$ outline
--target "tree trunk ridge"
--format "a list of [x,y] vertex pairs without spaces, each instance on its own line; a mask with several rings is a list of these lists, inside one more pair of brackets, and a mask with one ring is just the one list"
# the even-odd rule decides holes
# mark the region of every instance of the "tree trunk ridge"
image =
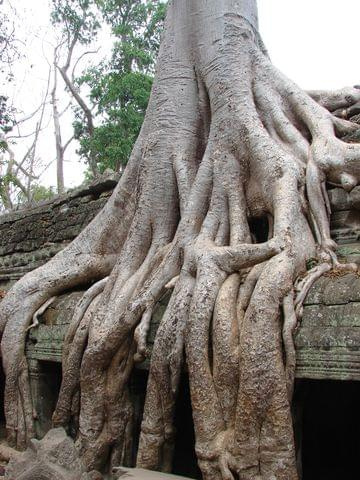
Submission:
[[[138,467],[170,472],[174,439],[173,416],[181,369],[185,361],[189,374],[197,456],[204,480],[297,480],[290,404],[295,365],[292,333],[301,316],[302,302],[313,281],[330,268],[354,270],[354,265],[339,265],[334,253],[335,245],[330,236],[326,179],[349,190],[360,181],[360,145],[344,143],[339,137],[355,128],[351,123],[333,116],[331,110],[349,107],[360,100],[359,89],[345,89],[335,96],[322,94],[319,104],[274,68],[268,58],[257,29],[256,0],[173,0],[169,5],[155,81],[145,121],[126,170],[108,204],[76,240],[44,266],[26,276],[14,286],[1,305],[0,318],[4,331],[2,345],[6,382],[6,415],[9,440],[21,447],[33,436],[33,413],[24,347],[27,329],[37,309],[51,297],[83,283],[91,287],[78,305],[65,341],[63,359],[63,379],[53,424],[67,426],[72,417],[79,418],[78,449],[89,470],[102,468],[107,462],[116,467],[127,459],[132,410],[126,385],[135,360],[142,360],[151,311],[167,289],[172,288],[171,298],[158,330],[153,350],[138,455]],[[249,225],[249,217],[266,217],[269,221],[269,238],[259,244]],[[317,257],[319,265],[307,273],[306,260]]]

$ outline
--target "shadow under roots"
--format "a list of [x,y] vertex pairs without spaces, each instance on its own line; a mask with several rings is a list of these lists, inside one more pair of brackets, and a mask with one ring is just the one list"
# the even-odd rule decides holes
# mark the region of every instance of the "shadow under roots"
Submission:
[[269,232],[269,222],[267,217],[265,216],[261,216],[263,217],[253,217],[249,219],[249,226],[251,234],[255,237],[256,243],[262,243],[267,241],[268,240]]
[[195,437],[191,406],[189,382],[188,375],[183,372],[180,382],[178,395],[175,408],[175,417],[174,424],[176,433],[172,473],[174,474],[196,479],[202,479],[201,472],[198,466],[195,451]]
[[302,389],[306,389],[303,407],[302,436],[302,448],[303,480],[354,480],[359,478],[360,438],[359,440],[360,418],[359,404],[360,400],[360,382],[354,381],[327,381],[307,380],[302,382]]
[[[172,474],[185,476],[186,477],[201,480],[201,472],[198,466],[195,451],[195,436],[192,415],[189,382],[187,373],[182,373],[180,381],[178,394],[175,409],[174,425],[176,434],[172,467]],[[131,467],[135,466],[144,407],[148,372],[142,369],[135,369],[132,374],[129,383],[131,396],[134,409],[134,417],[132,437],[133,439],[131,461],[127,466]]]

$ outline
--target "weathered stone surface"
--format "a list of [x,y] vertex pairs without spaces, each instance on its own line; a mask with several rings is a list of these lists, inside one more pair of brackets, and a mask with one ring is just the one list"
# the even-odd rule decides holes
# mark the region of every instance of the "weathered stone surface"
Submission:
[[360,302],[360,277],[355,274],[349,274],[337,277],[329,276],[323,276],[313,285],[303,305],[312,305],[316,304],[331,305],[345,304],[351,302]]
[[86,469],[79,458],[78,453],[73,441],[66,434],[62,428],[51,429],[44,438],[40,441],[33,439],[28,449],[21,454],[11,459],[6,469],[5,478],[9,480],[90,480],[92,477],[86,473]]
[[346,261],[355,263],[359,265],[360,265],[360,242],[356,243],[350,243],[346,245],[340,245],[337,252],[340,260],[343,261],[346,259]]
[[332,210],[333,212],[356,209],[354,210],[360,210],[360,186],[356,186],[351,192],[347,192],[343,189],[337,188],[332,189],[328,192]]
[[[348,244],[355,244],[360,241],[360,186],[357,186],[349,193],[342,189],[336,188],[329,190],[329,198],[331,205],[332,212],[331,223],[331,231],[332,237],[339,245]],[[358,255],[349,260],[359,262],[359,254],[355,254]],[[360,248],[358,244],[358,249],[360,252]]]
[[26,350],[28,360],[29,359],[49,361],[61,362],[62,345],[67,328],[71,320],[74,308],[84,292],[76,291],[58,297],[41,318],[41,322],[39,326],[30,330]]
[[78,451],[72,439],[67,436],[63,428],[50,429],[42,440],[33,439],[25,452],[20,453],[16,452],[16,455],[12,455],[5,471],[5,478],[9,480],[114,480],[118,479],[149,480],[186,480],[186,478],[178,476],[165,474],[141,469],[120,467],[114,468],[111,473],[104,475],[97,471],[86,472],[85,467],[79,457]]
[[297,378],[327,379],[340,380],[360,380],[360,277],[354,273],[338,277],[322,277],[316,282],[310,291],[305,303],[303,318],[295,338],[297,357],[297,367],[296,374]]
[[118,175],[102,178],[91,184],[77,189],[48,201],[39,203],[29,208],[25,208],[0,216],[0,287],[6,289],[15,281],[27,272],[43,264],[63,248],[80,233],[83,228],[88,224],[105,204],[118,180]]

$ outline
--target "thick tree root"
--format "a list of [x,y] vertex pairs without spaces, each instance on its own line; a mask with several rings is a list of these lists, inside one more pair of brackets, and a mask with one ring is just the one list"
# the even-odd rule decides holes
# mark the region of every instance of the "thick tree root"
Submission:
[[69,331],[64,341],[63,362],[63,378],[57,404],[56,409],[53,415],[53,423],[55,427],[63,426],[66,427],[70,421],[71,414],[78,414],[79,412],[74,411],[74,399],[79,387],[79,380],[82,356],[86,346],[91,316],[97,306],[98,300],[97,298],[106,282],[100,281],[91,288],[92,292],[87,291],[81,300],[77,308],[77,312],[75,313],[74,320],[77,325],[76,330],[72,328],[73,324],[69,327]]
[[[170,4],[157,74],[146,120],[131,160],[117,189],[105,208],[81,236],[47,266],[24,278],[2,302],[0,320],[6,327],[2,346],[9,356],[6,362],[6,415],[10,438],[24,444],[32,434],[32,407],[24,349],[26,331],[34,314],[49,298],[75,286],[94,284],[80,301],[66,339],[63,360],[64,378],[53,422],[66,426],[73,416],[79,417],[78,448],[88,470],[129,461],[132,413],[127,384],[135,361],[146,356],[146,340],[154,307],[167,290],[174,289],[157,333],[151,361],[137,465],[170,472],[174,442],[173,414],[182,365],[187,362],[196,439],[196,451],[204,480],[297,480],[290,409],[296,360],[293,337],[305,297],[314,281],[330,269],[336,260],[329,224],[330,211],[326,181],[349,190],[360,181],[360,145],[347,144],[337,138],[355,129],[350,123],[331,114],[339,108],[350,108],[360,100],[358,89],[334,94],[310,93],[316,101],[279,73],[270,62],[257,32],[253,3],[197,0],[186,2],[175,0]],[[249,218],[270,219],[268,241],[261,244]],[[322,263],[306,275],[306,261],[316,256]],[[298,277],[305,278],[297,285],[296,298],[293,289]]]
[[283,311],[284,321],[282,335],[285,353],[285,371],[289,401],[291,404],[293,393],[295,376],[296,360],[296,354],[293,336],[298,323],[298,318],[295,311],[294,298],[294,292],[290,291],[283,299]]
[[310,270],[304,278],[298,283],[296,287],[297,293],[296,298],[294,304],[297,318],[299,319],[302,317],[303,307],[303,303],[311,287],[317,279],[318,279],[325,273],[330,271],[333,266],[329,263],[323,263]]
[[[142,316],[142,318],[139,324],[136,328],[134,334],[134,339],[137,345],[137,350],[136,355],[134,359],[136,361],[140,361],[140,362],[144,360],[146,356],[147,336],[150,329],[150,325],[153,311],[152,309],[147,309]],[[166,285],[165,288],[169,288]]]
[[34,313],[33,318],[33,322],[28,328],[27,326],[27,331],[28,331],[33,328],[35,328],[39,326],[39,317],[44,314],[48,307],[54,302],[57,297],[52,297],[48,300]]

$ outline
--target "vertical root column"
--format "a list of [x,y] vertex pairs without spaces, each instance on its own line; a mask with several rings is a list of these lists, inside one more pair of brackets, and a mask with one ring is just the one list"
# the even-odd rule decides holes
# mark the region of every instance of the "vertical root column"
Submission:
[[94,284],[83,296],[76,307],[72,321],[64,341],[62,364],[63,377],[60,391],[55,411],[53,415],[53,426],[68,426],[71,415],[79,416],[79,411],[75,411],[81,406],[74,404],[78,403],[74,397],[80,394],[79,389],[80,385],[80,370],[83,353],[85,349],[88,336],[89,327],[92,316],[96,309],[99,302],[100,296],[106,284],[108,276]]
[[296,314],[294,304],[294,293],[292,289],[283,299],[283,309],[284,321],[282,334],[285,353],[285,364],[286,380],[289,402],[291,405],[293,394],[295,377],[296,361],[296,354],[293,336],[297,325],[298,320]]
[[[88,468],[101,468],[111,454],[111,462],[115,467],[117,462],[130,460],[128,454],[130,445],[128,435],[131,429],[132,410],[129,400],[127,385],[133,366],[136,347],[134,332],[145,312],[150,311],[163,292],[166,284],[178,273],[177,249],[171,249],[169,245],[156,245],[151,246],[143,262],[128,280],[117,283],[118,271],[114,272],[114,282],[110,283],[110,288],[102,294],[90,325],[88,344],[83,356],[80,375],[81,401],[79,440],[81,455]],[[168,237],[160,239],[166,242]]]
[[240,285],[240,274],[233,274],[227,278],[220,289],[216,302],[213,318],[212,339],[213,365],[213,375],[216,391],[220,401],[225,422],[227,428],[233,428],[234,424],[238,387],[238,381],[239,361],[238,357],[239,327],[237,312],[237,301]]
[[280,313],[281,300],[292,285],[292,265],[284,253],[268,262],[260,276],[246,312],[240,338],[240,377],[235,429],[235,451],[241,479],[250,480],[261,474],[263,479],[292,480],[297,479],[294,456],[292,425],[285,372],[283,362]]
[[113,359],[107,373],[107,395],[106,399],[107,407],[107,411],[111,411],[106,427],[109,436],[108,440],[111,451],[110,462],[110,468],[121,465],[131,466],[132,460],[133,441],[132,434],[133,422],[134,416],[133,405],[131,401],[128,382],[133,368],[134,356],[136,349],[136,345],[131,334],[127,343],[123,344]]
[[143,468],[171,472],[174,438],[173,417],[183,358],[183,338],[195,280],[188,273],[182,273],[176,283],[175,288],[166,311],[161,321],[156,337],[152,354],[142,426],[137,461],[137,466]]
[[221,406],[215,387],[212,372],[212,360],[209,356],[210,329],[213,311],[219,290],[227,275],[214,264],[209,264],[205,261],[198,266],[197,279],[189,315],[185,338],[186,358],[189,375],[192,408],[196,437],[196,451],[204,480],[221,480],[221,474],[217,461],[221,452],[217,443],[217,439],[225,430],[225,423]]

